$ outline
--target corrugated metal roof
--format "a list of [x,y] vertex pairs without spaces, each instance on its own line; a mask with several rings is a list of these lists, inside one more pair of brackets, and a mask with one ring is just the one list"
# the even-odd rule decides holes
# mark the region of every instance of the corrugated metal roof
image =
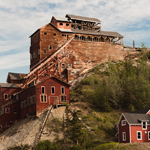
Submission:
[[92,22],[96,22],[100,23],[101,21],[99,19],[87,17],[80,16],[68,14],[66,14],[66,18],[67,17],[70,19],[76,20],[80,20]]
[[9,72],[8,75],[9,76],[11,80],[21,80],[26,74],[19,73],[15,73]]
[[66,22],[67,21],[68,23],[68,18],[64,17],[53,16],[56,20],[61,21],[65,21]]
[[123,114],[129,123],[129,124],[133,124],[137,125],[135,124],[139,125],[142,123],[138,121],[148,121],[148,124],[150,124],[150,115],[144,114],[128,113],[123,113]]
[[65,32],[71,32],[72,34],[73,31],[69,29],[67,29],[59,28],[60,31]]
[[16,88],[20,88],[21,86],[21,84],[8,83],[0,83],[0,87],[7,87]]
[[70,29],[74,32],[72,33],[77,33],[81,34],[79,33],[84,34],[89,34],[103,36],[101,35],[106,36],[119,37],[123,38],[125,36],[123,36],[117,32],[105,31],[96,32],[90,31],[81,30],[75,29]]

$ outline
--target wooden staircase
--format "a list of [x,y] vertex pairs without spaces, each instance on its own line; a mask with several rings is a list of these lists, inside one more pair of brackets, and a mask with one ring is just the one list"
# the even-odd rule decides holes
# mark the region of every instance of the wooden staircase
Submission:
[[48,117],[50,114],[53,108],[53,106],[50,106],[47,111],[47,113],[42,124],[40,129],[36,136],[33,144],[29,149],[30,150],[34,150],[38,143],[40,139],[43,132],[43,130],[47,121]]

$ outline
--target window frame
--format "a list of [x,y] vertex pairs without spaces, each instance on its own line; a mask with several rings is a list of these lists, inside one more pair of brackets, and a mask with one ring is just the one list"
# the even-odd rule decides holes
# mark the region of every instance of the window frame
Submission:
[[148,140],[150,140],[150,131],[148,131]]
[[[61,86],[61,94],[65,94],[65,88],[64,86]],[[62,92],[62,88],[63,90],[64,92]]]
[[126,132],[122,132],[122,140],[125,141],[126,141]]
[[[142,132],[141,131],[137,131],[137,140],[142,140]],[[140,133],[140,138],[138,138],[138,133]]]
[[[41,94],[45,94],[45,86],[41,86]],[[44,93],[43,91],[44,88]]]
[[125,126],[127,122],[126,120],[122,120],[121,122],[121,126]]
[[[4,94],[4,98],[6,100],[8,100],[8,94]],[[6,95],[7,97],[6,99],[5,97]]]
[[[11,108],[7,107],[5,109],[5,114],[10,114],[10,109]],[[8,111],[7,112],[7,110],[8,110]]]
[[[142,127],[143,130],[147,130],[147,123],[148,122],[144,121],[142,123]],[[143,123],[145,123],[145,128],[143,128],[144,124],[143,126]]]
[[[40,102],[43,103],[47,103],[47,95],[45,94],[40,94]],[[43,96],[43,100],[42,102],[42,98]],[[45,100],[45,98],[46,98],[46,99]]]
[[[51,94],[54,95],[55,95],[55,86],[51,86]],[[54,93],[52,92],[52,88],[54,88]]]
[[13,101],[14,96],[12,93],[10,96],[11,101],[12,99]]
[[[60,95],[60,102],[62,103],[66,103],[67,101],[67,96],[65,95]],[[63,98],[61,97],[65,97],[65,101],[61,99]]]

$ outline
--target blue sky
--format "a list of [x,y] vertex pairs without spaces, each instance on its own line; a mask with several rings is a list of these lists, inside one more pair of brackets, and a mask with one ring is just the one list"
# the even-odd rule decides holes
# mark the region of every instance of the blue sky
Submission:
[[87,0],[25,0],[0,0],[0,82],[6,82],[8,72],[29,73],[29,63],[30,65],[29,54],[30,40],[29,36],[35,31],[39,28],[50,22],[52,16],[60,16],[64,17],[66,13],[67,14],[71,14],[84,16],[97,18],[102,21],[102,31],[114,31],[118,32],[124,36],[124,41],[125,45],[132,46],[133,40],[135,41],[135,46],[141,46],[141,43],[144,42],[146,46],[150,48],[150,0],[129,0],[131,1],[123,0],[93,0],[95,1]]

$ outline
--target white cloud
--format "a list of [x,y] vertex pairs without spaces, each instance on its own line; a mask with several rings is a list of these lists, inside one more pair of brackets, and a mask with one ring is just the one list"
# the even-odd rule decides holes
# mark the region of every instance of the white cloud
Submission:
[[15,54],[3,56],[0,57],[0,70],[8,68],[7,69],[17,68],[18,67],[29,65],[29,56],[28,52],[24,52]]

